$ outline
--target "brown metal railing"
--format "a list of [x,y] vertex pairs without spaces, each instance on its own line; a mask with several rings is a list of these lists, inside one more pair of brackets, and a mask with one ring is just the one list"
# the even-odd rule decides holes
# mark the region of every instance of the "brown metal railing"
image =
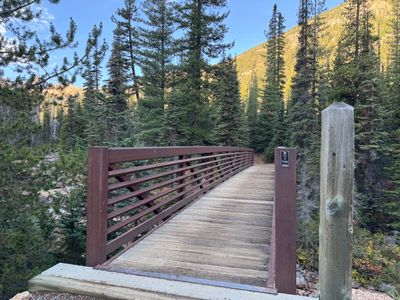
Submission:
[[88,163],[88,194],[87,217],[87,265],[95,266],[106,261],[107,257],[121,249],[125,245],[137,239],[164,221],[178,211],[220,183],[253,164],[254,160],[254,152],[251,148],[229,147],[176,147],[154,148],[120,148],[90,147]]

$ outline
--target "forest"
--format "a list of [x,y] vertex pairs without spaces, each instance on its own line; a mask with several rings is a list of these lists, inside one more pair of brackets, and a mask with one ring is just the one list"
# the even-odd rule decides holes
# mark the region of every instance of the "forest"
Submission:
[[[265,15],[266,33],[263,60],[267,70],[261,79],[253,70],[246,98],[241,97],[236,58],[229,53],[234,43],[226,42],[228,7],[226,0],[124,0],[122,6],[110,17],[114,26],[112,42],[102,38],[103,24],[96,24],[88,35],[84,51],[65,57],[55,66],[51,62],[51,56],[66,49],[76,49],[77,24],[70,18],[68,31],[60,33],[51,23],[44,41],[29,25],[40,17],[42,2],[62,6],[63,0],[0,0],[0,299],[5,299],[27,288],[27,280],[58,262],[85,264],[87,146],[136,147],[211,145],[247,146],[252,148],[267,162],[273,162],[274,148],[278,146],[296,147],[298,152],[298,263],[303,268],[316,271],[318,267],[319,179],[321,111],[334,102],[344,102],[354,106],[356,123],[353,276],[354,283],[382,291],[395,298],[400,296],[400,0],[388,0],[393,6],[390,22],[390,37],[382,41],[374,28],[373,0],[346,0],[342,11],[345,21],[340,31],[333,60],[321,42],[324,37],[326,0],[298,0],[298,29],[294,71],[288,93],[285,59],[285,19],[276,4]],[[78,77],[83,78],[83,91],[71,92],[71,87]],[[382,42],[388,50],[384,58],[381,49]]]

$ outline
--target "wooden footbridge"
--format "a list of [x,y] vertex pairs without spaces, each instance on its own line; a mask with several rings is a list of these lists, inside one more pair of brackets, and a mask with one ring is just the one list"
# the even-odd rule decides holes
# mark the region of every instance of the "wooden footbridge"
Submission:
[[[286,148],[276,148],[274,165],[254,164],[253,149],[233,147],[115,148],[93,147],[89,149],[88,170],[87,241],[87,267],[59,264],[30,280],[30,290],[55,290],[102,297],[126,299],[258,299],[306,299],[295,295],[296,289],[296,150]],[[320,297],[325,300],[351,299],[351,248],[354,153],[354,123],[353,108],[343,103],[335,103],[323,112],[321,159],[320,261]]]
[[[296,294],[296,155],[294,149],[278,148],[275,152],[278,159],[275,165],[261,164],[254,165],[254,152],[251,148],[226,147],[116,148],[89,147],[88,168],[87,242],[87,265],[112,276],[120,274],[206,286],[273,295],[280,293]],[[49,285],[50,278],[40,280],[36,278],[30,282],[34,286]]]
[[[193,282],[200,281],[215,285],[231,284],[245,288],[253,287],[275,293],[276,232],[273,222],[275,214],[274,199],[281,196],[285,219],[277,219],[285,228],[293,230],[284,233],[286,239],[291,241],[281,250],[284,257],[281,262],[288,271],[282,275],[282,289],[286,292],[295,293],[295,225],[296,221],[295,212],[295,151],[291,149],[277,149],[277,156],[283,158],[276,166],[263,164],[254,165],[253,149],[233,147],[186,147],[113,149],[96,147],[89,150],[89,165],[87,265],[110,271],[176,279]],[[286,181],[286,186],[278,187],[279,195],[275,194],[275,172],[284,176],[280,181]],[[288,218],[291,209],[292,217]]]

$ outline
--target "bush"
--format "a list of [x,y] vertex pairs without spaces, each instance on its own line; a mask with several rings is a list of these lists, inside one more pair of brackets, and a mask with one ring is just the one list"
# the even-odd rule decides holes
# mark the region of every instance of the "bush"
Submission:
[[[379,290],[390,293],[394,297],[399,297],[398,291],[400,291],[400,245],[398,239],[378,233],[373,234],[366,230],[359,228],[355,228],[354,236],[353,257],[353,279],[362,285],[367,286],[371,286]],[[387,286],[392,286],[394,289],[388,289]]]

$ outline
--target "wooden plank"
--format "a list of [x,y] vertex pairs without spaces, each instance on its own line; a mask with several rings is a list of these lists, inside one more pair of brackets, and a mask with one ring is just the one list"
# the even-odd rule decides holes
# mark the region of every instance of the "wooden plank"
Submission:
[[[149,249],[148,247],[140,247],[138,244],[136,247],[136,251],[133,255],[144,252],[149,253],[156,255],[163,255],[165,250],[168,255],[170,251],[174,255],[180,253],[184,255],[191,255],[206,256],[209,258],[212,256],[218,258],[229,258],[240,259],[245,260],[251,262],[264,263],[268,258],[267,251],[262,251],[252,252],[248,251],[248,249],[240,251],[236,248],[228,248],[226,247],[221,251],[216,252],[214,248],[212,247],[199,246],[195,247],[181,247],[186,244],[177,244],[166,242],[162,243],[158,243]],[[133,256],[125,256],[128,257],[135,257]]]
[[262,271],[239,268],[219,266],[209,265],[201,263],[186,262],[162,259],[156,259],[158,260],[141,261],[133,262],[129,260],[115,260],[111,267],[120,267],[143,270],[151,272],[158,272],[162,267],[163,273],[170,274],[175,274],[186,275],[201,278],[206,278],[214,280],[221,280],[245,284],[252,284],[258,286],[262,286],[266,287],[267,277],[267,271]]
[[146,238],[135,247],[139,247],[139,245],[145,245],[149,248],[155,244],[160,244],[164,249],[171,248],[175,248],[175,247],[188,249],[188,251],[199,249],[199,251],[215,251],[215,247],[218,246],[222,250],[226,251],[230,253],[244,253],[252,257],[256,257],[258,258],[266,256],[268,252],[269,254],[270,245],[251,245],[244,243],[226,243],[220,240],[220,243],[216,243],[215,240],[210,241],[208,240],[203,240],[191,239],[179,237],[175,237],[172,239],[169,237],[160,235],[155,239],[150,241]]
[[163,251],[159,248],[147,249],[138,250],[131,256],[125,256],[125,259],[129,261],[145,257],[153,261],[161,259],[172,261],[195,263],[200,263],[200,264],[235,268],[256,270],[260,271],[264,271],[268,262],[268,257],[263,258],[265,259],[252,260],[243,255],[242,256],[232,255],[226,255],[228,254],[214,251],[208,253],[196,252],[192,251],[190,252],[179,249],[178,250],[168,249],[168,251]]

